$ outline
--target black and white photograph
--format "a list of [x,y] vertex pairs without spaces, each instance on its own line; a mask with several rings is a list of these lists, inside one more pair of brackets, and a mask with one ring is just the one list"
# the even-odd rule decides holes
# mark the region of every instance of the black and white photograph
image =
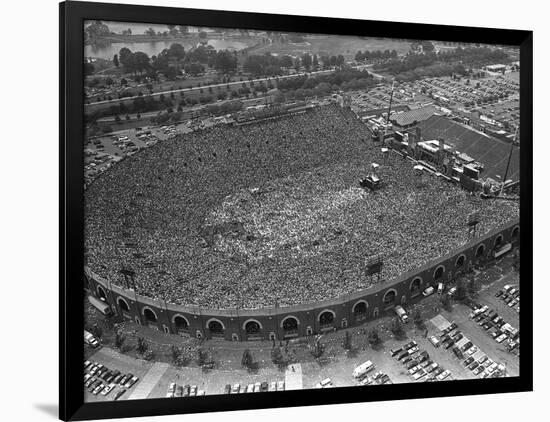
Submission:
[[86,402],[227,395],[411,383],[450,383],[461,380],[519,377],[520,373],[520,158],[522,150],[520,112],[520,48],[480,42],[429,40],[276,31],[138,22],[88,20],[83,23],[84,53],[84,356],[83,390]]

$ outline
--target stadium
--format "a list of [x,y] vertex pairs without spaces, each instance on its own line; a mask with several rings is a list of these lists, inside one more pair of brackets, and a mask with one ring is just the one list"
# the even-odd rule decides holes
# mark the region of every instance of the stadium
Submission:
[[[209,128],[165,141],[125,159],[98,177],[85,192],[85,280],[93,301],[100,301],[127,319],[172,334],[232,340],[281,339],[308,335],[361,323],[393,311],[396,304],[410,305],[421,298],[423,289],[451,279],[519,242],[519,204],[515,201],[481,198],[433,173],[415,171],[414,160],[404,154],[383,152],[366,128],[349,109],[332,105],[308,108],[246,124]],[[381,181],[381,189],[364,189],[359,182],[369,174]],[[467,219],[473,214],[479,220],[473,236]],[[372,274],[373,261],[377,263],[377,274]]]

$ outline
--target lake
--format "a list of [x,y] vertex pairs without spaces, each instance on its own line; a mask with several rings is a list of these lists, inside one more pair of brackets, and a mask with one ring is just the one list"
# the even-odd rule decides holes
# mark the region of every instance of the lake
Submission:
[[[159,53],[163,50],[168,48],[175,42],[181,44],[188,50],[198,44],[187,41],[155,41],[153,42],[119,43],[113,43],[105,46],[87,45],[86,44],[84,53],[85,57],[91,57],[112,60],[114,54],[118,54],[120,50],[125,47],[130,49],[133,52],[141,51],[145,53],[150,57]],[[212,39],[207,42],[217,50],[222,50],[226,49],[235,50],[240,50],[248,47],[245,43],[233,40]]]

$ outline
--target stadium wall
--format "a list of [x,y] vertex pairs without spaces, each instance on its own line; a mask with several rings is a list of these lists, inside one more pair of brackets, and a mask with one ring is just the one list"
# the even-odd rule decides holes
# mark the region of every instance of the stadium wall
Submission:
[[301,337],[361,324],[381,316],[393,314],[394,306],[400,304],[406,307],[415,303],[423,298],[422,292],[429,286],[437,286],[438,282],[447,283],[474,266],[494,260],[495,252],[509,244],[516,248],[519,244],[519,218],[469,242],[462,247],[417,269],[408,272],[388,282],[383,282],[366,290],[325,301],[282,307],[251,309],[208,309],[203,307],[176,305],[138,295],[131,289],[124,289],[93,273],[89,268],[85,268],[85,281],[91,295],[110,305],[114,313],[138,324],[147,326],[165,333],[200,338],[218,337],[233,341],[274,339],[279,340]]

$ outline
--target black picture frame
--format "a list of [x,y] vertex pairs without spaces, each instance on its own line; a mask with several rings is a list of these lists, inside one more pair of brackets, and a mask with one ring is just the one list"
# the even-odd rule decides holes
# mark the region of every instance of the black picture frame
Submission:
[[[533,35],[531,31],[371,21],[331,18],[265,14],[69,1],[59,5],[60,31],[60,121],[60,221],[60,328],[60,419],[65,420],[80,420],[268,408],[420,398],[533,391],[532,339],[533,330],[532,279],[532,135],[533,65],[532,49]],[[83,21],[92,19],[167,24],[189,24],[199,26],[225,27],[313,33],[418,39],[438,39],[446,41],[493,43],[520,47],[521,71],[520,75],[521,163],[520,173],[521,193],[521,271],[523,299],[520,326],[522,334],[521,373],[519,377],[457,381],[444,383],[423,383],[421,388],[413,384],[400,384],[371,387],[346,387],[328,390],[285,391],[274,394],[257,393],[251,401],[244,395],[227,395],[196,397],[191,400],[155,399],[93,403],[84,403],[82,380],[83,349],[82,345],[83,315],[83,200],[84,173],[83,168],[83,57]]]

